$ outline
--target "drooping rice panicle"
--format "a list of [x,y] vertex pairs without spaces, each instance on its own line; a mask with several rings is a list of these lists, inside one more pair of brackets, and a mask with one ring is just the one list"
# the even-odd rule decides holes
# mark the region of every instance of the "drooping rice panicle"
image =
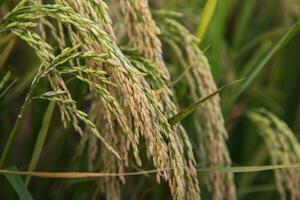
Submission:
[[[160,18],[160,13],[157,13],[162,28],[163,36],[167,38],[166,40],[174,44],[175,48],[181,55],[185,55],[185,60],[179,61],[184,65],[191,66],[193,81],[189,77],[188,82],[191,90],[202,96],[206,96],[217,90],[217,88],[211,73],[210,66],[207,59],[197,45],[197,39],[183,26],[172,18],[164,17],[166,18]],[[203,158],[203,162],[210,167],[227,166],[231,166],[231,159],[226,144],[226,140],[228,136],[225,127],[220,105],[220,98],[217,94],[196,112],[198,119],[204,119],[201,123],[201,137],[200,141]],[[232,173],[209,173],[208,178],[207,185],[212,195],[212,199],[236,199],[236,191]],[[192,98],[197,98],[194,94]],[[166,14],[163,11],[162,14]],[[194,99],[195,102],[198,99]]]
[[[274,165],[283,164],[294,164],[300,162],[300,145],[297,139],[287,124],[273,114],[268,111],[264,109],[257,110],[259,111],[249,113],[249,117],[253,120],[259,129],[259,133],[262,137],[267,146],[268,151],[270,155],[272,164]],[[275,170],[275,176],[277,189],[280,194],[282,200],[291,199],[295,200],[300,199],[300,194],[299,190],[300,182],[300,169],[281,169],[279,170]]]
[[[170,76],[167,68],[164,63],[163,59],[161,42],[158,37],[160,31],[152,17],[147,0],[138,1],[136,0],[131,0],[127,1],[121,1],[121,7],[125,17],[125,21],[128,26],[128,36],[132,46],[135,47],[140,55],[144,56],[144,60],[140,59],[138,63],[142,68],[146,68],[146,73],[150,75],[148,79],[152,88],[155,89],[163,87],[166,85],[166,81],[170,81]],[[175,161],[173,168],[177,168],[178,172],[176,172],[178,177],[174,182],[178,185],[171,185],[173,195],[179,199],[183,198],[182,196],[176,196],[181,193],[185,194],[184,198],[190,199],[199,199],[199,193],[200,193],[196,171],[194,165],[195,165],[195,161],[190,143],[183,127],[180,124],[173,127],[173,133],[168,136],[171,142],[169,146],[170,150],[178,154],[175,158],[181,159]],[[169,118],[176,114],[178,111],[176,104],[176,98],[174,92],[167,87],[158,99],[162,102],[163,108],[162,112]],[[189,172],[185,172],[182,166],[186,166],[187,164],[190,168]],[[185,185],[185,191],[177,192],[181,185]],[[186,160],[184,151],[185,147],[187,148],[188,160]],[[147,58],[152,64],[146,61]],[[182,177],[178,176],[179,173]]]

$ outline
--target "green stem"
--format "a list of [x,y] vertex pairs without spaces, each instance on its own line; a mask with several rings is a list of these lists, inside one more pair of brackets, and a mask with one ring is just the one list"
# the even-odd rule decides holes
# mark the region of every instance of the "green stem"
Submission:
[[[40,131],[39,132],[33,152],[31,160],[29,166],[28,170],[31,171],[32,171],[35,169],[39,159],[46,140],[48,131],[52,117],[55,106],[55,103],[51,102],[48,107],[44,116]],[[28,185],[31,178],[30,176],[26,178],[25,184]]]
[[0,163],[0,168],[3,168],[3,166],[6,160],[9,153],[9,151],[17,133],[22,117],[26,110],[29,104],[30,103],[25,103],[22,107],[20,112],[15,123],[13,128],[9,135],[8,141],[6,143],[3,152],[1,156]]
[[16,136],[21,120],[24,114],[27,109],[28,105],[30,104],[31,100],[30,98],[33,91],[38,82],[38,78],[36,81],[34,80],[32,85],[25,99],[25,103],[23,105],[19,114],[12,130],[9,135],[8,141],[6,143],[2,154],[0,160],[0,169],[4,167],[3,166],[6,160],[10,150],[12,144]]

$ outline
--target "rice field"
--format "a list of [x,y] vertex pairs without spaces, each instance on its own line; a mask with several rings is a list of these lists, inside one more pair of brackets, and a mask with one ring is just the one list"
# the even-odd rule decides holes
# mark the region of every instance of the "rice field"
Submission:
[[299,62],[300,42],[300,0],[229,0],[225,1],[211,0],[72,0],[0,0],[0,199],[102,199],[112,200],[125,199],[222,200],[249,199],[266,200],[270,199],[291,200],[300,200],[300,66]]

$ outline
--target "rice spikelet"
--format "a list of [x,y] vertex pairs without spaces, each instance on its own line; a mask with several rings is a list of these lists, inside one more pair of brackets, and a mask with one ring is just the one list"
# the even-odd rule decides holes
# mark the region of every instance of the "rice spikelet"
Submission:
[[125,21],[128,27],[129,39],[133,45],[137,48],[139,53],[156,64],[163,77],[164,77],[167,81],[170,77],[169,73],[163,61],[161,43],[157,36],[161,33],[159,29],[152,18],[151,14],[147,0],[131,0],[127,1],[125,0],[121,0],[121,7],[125,17]]

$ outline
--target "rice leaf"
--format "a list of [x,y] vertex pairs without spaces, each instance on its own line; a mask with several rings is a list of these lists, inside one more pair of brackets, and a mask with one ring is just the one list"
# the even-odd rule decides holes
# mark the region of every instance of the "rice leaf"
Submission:
[[[48,107],[46,112],[45,113],[44,118],[42,123],[41,128],[38,135],[31,159],[28,170],[30,171],[34,170],[37,164],[41,154],[48,132],[52,116],[55,107],[55,103],[51,102]],[[30,180],[30,177],[27,177],[26,182],[25,180],[26,185],[28,185]]]
[[[11,175],[20,176],[32,176],[40,178],[63,179],[68,179],[91,178],[111,177],[124,176],[137,176],[151,174],[155,174],[159,172],[170,170],[175,170],[171,168],[166,169],[155,169],[139,171],[135,172],[119,173],[92,172],[48,172],[26,171],[17,171],[8,169],[0,170],[0,174],[7,176],[13,176]],[[204,173],[208,172],[221,173],[251,173],[256,172],[269,171],[283,169],[289,169],[300,168],[300,163],[295,163],[293,164],[272,165],[254,166],[245,166],[227,167],[223,167],[197,168],[197,172],[201,172]]]
[[172,117],[168,120],[171,125],[174,125],[181,121],[193,112],[201,105],[211,98],[218,94],[219,93],[224,89],[234,84],[244,80],[245,78],[238,80],[231,83],[223,86],[207,96],[202,98],[198,101],[194,103],[188,107],[184,109],[174,116]]
[[208,25],[209,25],[215,10],[217,5],[218,0],[208,0],[205,5],[204,9],[203,14],[200,21],[197,29],[196,36],[201,39],[203,38],[206,32]]
[[[4,174],[5,177],[9,182],[16,192],[19,197],[19,199],[24,200],[33,200],[33,198],[30,193],[28,189],[25,185],[23,181],[20,176],[17,175],[12,173],[13,174]],[[6,169],[9,170],[12,172],[16,171],[18,169],[15,167],[11,167],[9,168]]]
[[296,34],[300,29],[300,20],[298,20],[280,39],[270,50],[267,54],[259,63],[256,67],[250,74],[243,84],[239,87],[232,97],[229,102],[230,108],[233,104],[240,96],[253,82],[259,73],[266,65],[278,50],[279,50]]
[[201,172],[214,172],[233,173],[251,173],[255,172],[268,171],[281,169],[285,169],[300,168],[300,163],[295,163],[297,164],[292,164],[274,165],[256,166],[245,166],[229,167],[225,167],[209,168],[205,168],[199,169],[196,171]]
[[11,76],[11,72],[9,71],[7,71],[5,75],[4,75],[0,81],[0,92],[4,86],[7,82]]

